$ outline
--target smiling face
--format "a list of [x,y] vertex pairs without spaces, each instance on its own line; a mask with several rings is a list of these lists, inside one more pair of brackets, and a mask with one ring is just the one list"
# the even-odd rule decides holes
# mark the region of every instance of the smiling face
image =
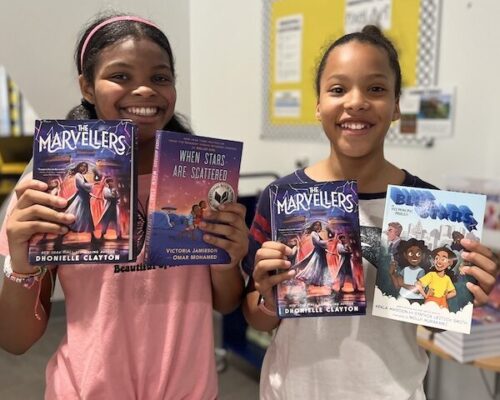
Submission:
[[450,267],[454,261],[449,259],[449,254],[445,251],[438,251],[435,256],[434,259],[434,265],[435,269],[439,272],[444,271]]
[[316,116],[320,121],[335,153],[339,157],[360,158],[383,153],[383,147],[384,139],[391,122],[397,120],[400,116],[398,99],[395,94],[395,76],[389,64],[388,56],[385,50],[376,46],[355,40],[335,47],[329,54],[320,79]]
[[417,246],[412,246],[408,248],[404,254],[408,262],[411,266],[417,266],[421,263],[422,259],[422,250]]
[[102,119],[130,119],[139,126],[139,143],[155,138],[155,130],[162,129],[173,116],[176,102],[175,77],[173,75],[169,58],[165,50],[149,39],[136,39],[129,37],[102,50],[98,58],[94,72],[94,81],[89,83],[80,75],[80,85],[83,96],[86,100],[95,105],[97,116]]

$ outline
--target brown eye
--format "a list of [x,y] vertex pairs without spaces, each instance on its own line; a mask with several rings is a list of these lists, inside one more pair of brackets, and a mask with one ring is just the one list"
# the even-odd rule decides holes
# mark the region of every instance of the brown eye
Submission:
[[340,95],[344,93],[344,89],[341,87],[337,86],[330,89],[329,88],[329,92],[335,95]]

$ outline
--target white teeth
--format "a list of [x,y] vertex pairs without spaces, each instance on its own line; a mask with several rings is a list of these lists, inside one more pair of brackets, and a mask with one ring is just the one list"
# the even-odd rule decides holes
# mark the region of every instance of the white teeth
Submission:
[[365,129],[369,128],[369,125],[365,123],[357,123],[351,122],[353,123],[342,123],[341,126],[342,129],[357,130]]
[[155,107],[128,107],[129,108],[126,108],[127,113],[128,113],[140,116],[152,116],[156,114],[159,108]]

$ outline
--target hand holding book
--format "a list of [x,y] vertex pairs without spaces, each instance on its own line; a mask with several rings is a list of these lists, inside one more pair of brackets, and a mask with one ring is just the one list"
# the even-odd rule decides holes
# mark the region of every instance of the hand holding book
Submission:
[[495,285],[497,275],[499,271],[498,259],[490,249],[478,242],[466,239],[462,239],[460,243],[466,249],[461,254],[462,258],[472,264],[471,266],[463,266],[460,272],[475,278],[477,283],[468,282],[467,287],[474,297],[474,305],[479,306],[487,303],[489,294]]
[[72,223],[75,219],[74,215],[63,213],[58,211],[66,206],[67,200],[60,197],[46,192],[48,187],[46,183],[33,179],[29,179],[19,183],[15,190],[18,201],[8,217],[6,226],[13,271],[20,273],[29,273],[33,272],[33,267],[29,264],[28,255],[28,250],[29,242],[33,235],[38,234],[51,234],[62,235],[68,232],[67,225]]
[[226,269],[236,266],[239,262],[246,254],[248,250],[248,229],[245,223],[246,208],[242,204],[236,203],[227,203],[219,206],[218,210],[213,210],[208,208],[203,211],[203,219],[198,227],[204,232],[203,240],[208,243],[224,250],[230,255],[230,261],[228,264],[212,264],[211,267],[218,269]]
[[278,284],[294,277],[297,271],[290,269],[292,263],[287,259],[292,253],[292,249],[281,242],[268,241],[263,243],[262,247],[257,251],[255,259],[255,267],[252,275],[254,282],[255,288],[265,300],[266,307],[270,309],[276,309],[275,298],[273,292],[273,288]]

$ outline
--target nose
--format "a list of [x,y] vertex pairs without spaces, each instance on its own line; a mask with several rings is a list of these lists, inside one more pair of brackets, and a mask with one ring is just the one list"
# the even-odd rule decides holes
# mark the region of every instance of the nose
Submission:
[[352,89],[348,94],[346,98],[345,104],[345,108],[349,110],[355,110],[353,111],[364,110],[369,107],[369,103],[361,90],[357,89]]
[[141,83],[134,89],[132,93],[139,96],[148,97],[156,95],[156,91],[149,85],[147,84]]

